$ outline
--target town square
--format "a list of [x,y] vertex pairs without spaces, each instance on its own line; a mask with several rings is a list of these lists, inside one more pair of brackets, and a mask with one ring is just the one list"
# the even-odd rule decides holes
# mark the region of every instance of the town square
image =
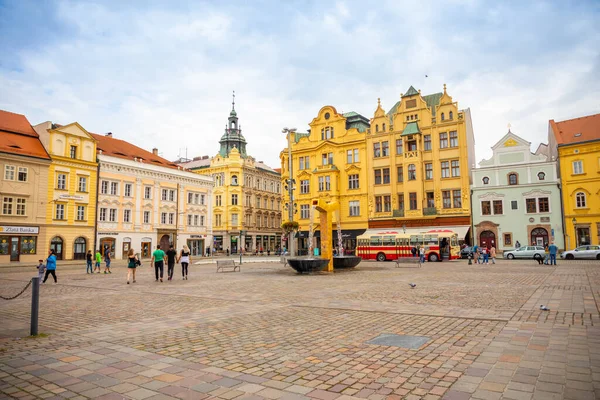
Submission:
[[600,7],[596,1],[503,3],[474,0],[370,3],[357,0],[291,2],[58,0],[0,0],[0,47],[7,56],[0,65],[0,399],[422,399],[426,400],[507,399],[600,399],[600,89]]

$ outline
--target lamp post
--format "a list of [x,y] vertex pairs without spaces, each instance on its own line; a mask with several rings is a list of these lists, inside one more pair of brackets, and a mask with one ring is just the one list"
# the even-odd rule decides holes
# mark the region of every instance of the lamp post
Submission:
[[574,247],[572,248],[577,248],[578,245],[577,240],[577,229],[576,227],[577,221],[575,217],[572,220],[572,222],[574,230],[574,237],[573,235],[574,243]]
[[[288,164],[289,178],[287,181],[289,200],[288,207],[288,211],[289,221],[293,223],[294,213],[294,198],[293,189],[294,191],[293,183],[294,185],[293,175],[292,144],[291,135],[296,132],[296,128],[290,128],[284,127],[281,132],[287,134],[288,142]],[[292,230],[289,234],[288,241],[289,252],[291,256],[294,256],[296,253],[295,245],[293,235],[294,237],[294,233]]]

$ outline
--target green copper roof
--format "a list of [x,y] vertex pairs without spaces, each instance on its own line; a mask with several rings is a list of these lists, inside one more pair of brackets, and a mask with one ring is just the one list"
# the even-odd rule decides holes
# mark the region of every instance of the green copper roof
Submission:
[[401,102],[399,101],[394,104],[394,105],[388,112],[387,114],[389,118],[390,127],[391,126],[393,126],[393,117],[396,112],[397,114],[397,111],[399,107]]
[[441,97],[443,96],[443,92],[438,92],[440,93],[430,94],[432,95],[423,96],[423,98],[426,102],[431,111],[433,116],[435,117],[436,111],[435,106],[439,105]]
[[405,128],[401,136],[411,135],[419,133],[421,133],[418,126],[417,122],[409,122]]
[[309,137],[310,135],[310,133],[304,133],[296,132],[294,136],[295,138],[295,143],[298,143],[301,138],[305,137]]
[[359,115],[359,114],[353,111],[349,112],[342,114],[342,116],[346,118]]
[[408,90],[402,97],[406,97],[414,95],[418,95],[420,93],[411,85]]

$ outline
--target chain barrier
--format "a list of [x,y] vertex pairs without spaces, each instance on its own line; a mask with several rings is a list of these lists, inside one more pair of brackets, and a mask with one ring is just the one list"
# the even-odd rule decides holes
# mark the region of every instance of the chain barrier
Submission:
[[16,295],[12,297],[5,297],[1,295],[0,296],[1,299],[7,300],[11,300],[16,298],[23,294],[29,287],[33,281],[34,280],[30,280],[24,288]]

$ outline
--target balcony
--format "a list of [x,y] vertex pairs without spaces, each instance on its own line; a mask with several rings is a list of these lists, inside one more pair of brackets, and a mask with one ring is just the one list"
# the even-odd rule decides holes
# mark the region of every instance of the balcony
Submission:
[[404,217],[404,210],[402,209],[395,209],[397,210],[393,210],[393,217]]
[[423,209],[423,214],[424,216],[431,215],[437,215],[437,211],[436,207],[427,207]]

